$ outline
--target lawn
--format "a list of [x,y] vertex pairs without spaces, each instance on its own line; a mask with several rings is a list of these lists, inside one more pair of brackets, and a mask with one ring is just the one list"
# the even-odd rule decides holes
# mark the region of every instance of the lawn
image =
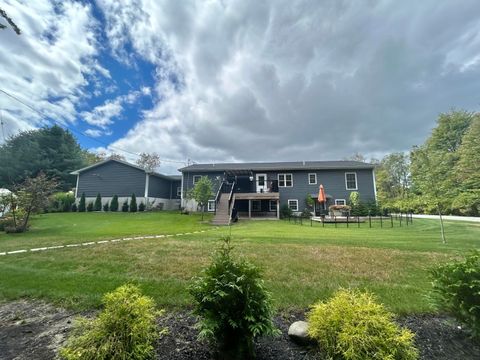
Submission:
[[187,216],[169,212],[154,213],[132,214],[87,213],[83,214],[47,214],[35,217],[29,233],[13,235],[0,234],[0,252],[12,250],[138,235],[174,234],[209,229],[205,233],[163,238],[140,240],[4,256],[0,257],[0,298],[6,300],[22,297],[42,298],[69,307],[84,309],[98,306],[102,294],[126,282],[136,282],[163,307],[188,307],[191,302],[186,289],[190,279],[208,263],[210,254],[219,244],[219,237],[231,233],[237,253],[246,256],[263,268],[266,284],[273,294],[277,308],[307,308],[313,301],[326,298],[339,287],[357,287],[373,291],[391,309],[399,313],[432,312],[427,296],[430,288],[428,269],[433,265],[459,256],[480,245],[480,224],[446,222],[447,245],[441,244],[438,223],[432,220],[416,220],[409,227],[380,228],[377,222],[373,228],[340,225],[336,229],[332,224],[325,227],[307,222],[302,226],[283,221],[243,221],[231,227],[215,228],[201,221],[198,215]]

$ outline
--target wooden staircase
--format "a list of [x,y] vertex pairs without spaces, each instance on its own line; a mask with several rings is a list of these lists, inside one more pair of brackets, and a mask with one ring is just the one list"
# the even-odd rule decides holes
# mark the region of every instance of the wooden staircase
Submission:
[[221,193],[220,196],[218,203],[216,205],[216,213],[212,221],[212,224],[217,225],[229,225],[230,223],[230,219],[229,198],[230,194],[226,193]]

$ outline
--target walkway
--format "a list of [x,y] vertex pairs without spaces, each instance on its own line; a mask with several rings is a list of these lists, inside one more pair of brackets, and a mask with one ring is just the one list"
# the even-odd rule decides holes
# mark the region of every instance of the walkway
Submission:
[[207,230],[202,230],[190,232],[181,233],[164,235],[154,235],[146,236],[128,237],[116,239],[108,240],[104,240],[71,244],[43,247],[27,249],[22,249],[4,252],[0,252],[0,256],[12,255],[16,254],[37,252],[42,251],[52,250],[66,248],[71,248],[88,246],[105,244],[112,243],[116,243],[124,241],[140,240],[149,239],[167,238],[174,237],[204,233],[210,231],[216,230],[219,228],[215,226],[215,228]]

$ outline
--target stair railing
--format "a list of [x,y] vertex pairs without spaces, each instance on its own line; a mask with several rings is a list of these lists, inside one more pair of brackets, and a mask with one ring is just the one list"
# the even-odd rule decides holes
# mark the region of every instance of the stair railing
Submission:
[[220,199],[223,187],[225,183],[223,180],[222,183],[220,185],[216,194],[215,201],[215,207],[214,212],[216,215],[217,207],[218,203]]
[[229,219],[229,223],[230,223],[232,219],[231,220],[232,214],[234,201],[235,198],[234,193],[235,185],[235,181],[234,181],[231,186],[230,194],[229,196],[228,203]]

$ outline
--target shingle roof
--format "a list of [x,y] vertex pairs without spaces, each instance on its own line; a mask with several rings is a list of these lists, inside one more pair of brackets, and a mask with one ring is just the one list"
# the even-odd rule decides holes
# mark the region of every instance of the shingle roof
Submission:
[[223,163],[201,164],[195,164],[178,169],[182,172],[191,171],[217,171],[240,170],[265,171],[286,170],[323,170],[346,169],[350,170],[357,169],[373,169],[374,165],[372,164],[356,161],[339,160],[341,161],[307,161],[285,162],[264,162],[242,163]]
[[[113,159],[109,158],[104,160],[83,168],[81,169],[76,170],[70,173],[72,175],[77,175],[85,171],[102,165],[109,162],[115,162],[132,167],[138,169],[147,173],[147,171],[143,168],[125,161],[117,159]],[[166,175],[155,172],[148,172],[149,174],[170,180],[180,180],[182,176],[178,175]]]

